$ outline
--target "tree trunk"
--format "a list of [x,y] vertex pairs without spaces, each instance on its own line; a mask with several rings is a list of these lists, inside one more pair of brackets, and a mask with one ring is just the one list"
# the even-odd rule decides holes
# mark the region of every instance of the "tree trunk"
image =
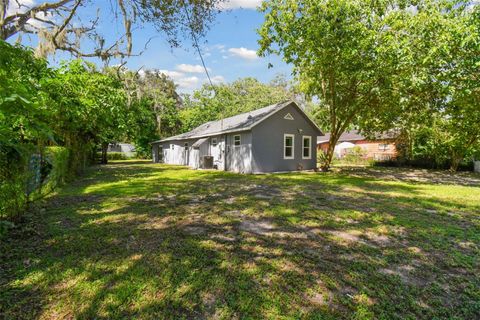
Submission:
[[335,147],[341,134],[342,133],[331,133],[330,139],[329,140],[329,144],[324,162],[321,167],[322,171],[329,171],[333,157]]
[[101,164],[106,164],[108,163],[107,152],[108,147],[108,143],[103,142],[102,145],[102,151]]
[[463,156],[453,154],[452,159],[451,165],[449,171],[452,172],[456,172],[460,163],[463,158]]

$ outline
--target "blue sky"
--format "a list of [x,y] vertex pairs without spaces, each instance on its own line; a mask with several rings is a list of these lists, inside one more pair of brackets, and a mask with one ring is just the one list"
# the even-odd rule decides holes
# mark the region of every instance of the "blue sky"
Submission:
[[[256,30],[263,22],[263,14],[254,9],[260,4],[261,0],[231,0],[225,6],[229,9],[219,13],[204,39],[199,39],[206,65],[214,82],[230,82],[242,77],[254,77],[263,82],[268,82],[277,74],[283,74],[290,78],[291,67],[287,65],[277,56],[271,56],[263,58],[256,56],[258,36]],[[137,70],[142,67],[148,69],[159,69],[168,75],[178,84],[180,92],[188,93],[200,87],[207,79],[197,52],[187,38],[182,43],[182,47],[173,49],[168,44],[163,34],[157,32],[152,25],[144,25],[141,29],[134,30],[133,47],[135,52],[141,51],[149,38],[154,37],[147,48],[141,56],[128,58],[127,67]],[[90,7],[84,8],[81,12],[82,18],[92,18],[95,14],[97,6],[101,9],[102,22],[99,26],[98,31],[109,40],[113,42],[124,30],[120,23],[116,23],[110,9],[110,2],[105,0],[97,1]],[[55,64],[62,60],[71,58],[71,56],[64,53],[58,53],[49,59]],[[37,42],[35,38],[24,37],[22,43],[35,46]],[[37,0],[20,0],[29,5],[43,2]],[[273,68],[268,68],[269,63],[273,64]],[[112,16],[105,18],[106,13]]]
[[[219,14],[207,35],[201,42],[202,53],[207,67],[214,82],[223,81],[230,82],[241,77],[254,77],[264,82],[270,81],[276,74],[281,73],[289,76],[292,69],[277,56],[271,56],[264,58],[257,57],[255,53],[258,49],[256,29],[260,27],[263,22],[263,14],[253,9],[245,9],[237,8]],[[142,66],[164,70],[179,83],[181,91],[190,91],[201,86],[206,79],[198,54],[189,41],[185,41],[183,47],[172,50],[161,35],[153,40],[141,57],[132,57],[127,65],[131,68],[138,68]],[[140,47],[148,40],[150,34],[155,35],[155,31],[148,26],[135,41]],[[272,64],[273,68],[268,69],[268,63]]]

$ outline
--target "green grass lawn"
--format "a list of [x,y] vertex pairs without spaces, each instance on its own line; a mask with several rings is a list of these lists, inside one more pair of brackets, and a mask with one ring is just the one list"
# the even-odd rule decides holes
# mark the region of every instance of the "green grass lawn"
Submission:
[[146,319],[299,319],[371,319],[412,319],[421,318],[478,319],[480,315],[480,194],[479,175],[453,176],[428,172],[419,177],[414,172],[389,169],[353,169],[328,173],[299,173],[251,176],[209,171],[194,171],[179,167],[127,161],[91,168],[87,174],[35,208],[28,214],[23,228],[14,231],[0,242],[0,318],[81,319],[133,318]]

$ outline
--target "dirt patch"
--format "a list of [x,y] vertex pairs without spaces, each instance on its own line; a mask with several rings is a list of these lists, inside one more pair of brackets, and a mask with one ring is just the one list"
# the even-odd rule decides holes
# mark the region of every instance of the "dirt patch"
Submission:
[[376,168],[354,167],[340,167],[339,171],[351,176],[366,177],[389,180],[412,182],[430,183],[437,184],[451,184],[469,186],[480,186],[480,175],[469,172],[462,172],[452,173],[448,171],[420,169],[398,168]]
[[400,266],[395,266],[388,268],[383,268],[379,270],[379,272],[385,275],[391,275],[399,277],[402,281],[403,282],[407,284],[418,286],[424,285],[426,282],[425,280],[418,277],[414,276],[415,266],[411,265],[398,265]]
[[240,223],[239,229],[240,227],[240,230],[245,231],[256,234],[263,235],[269,235],[274,231],[275,227],[272,223],[264,220],[245,220]]
[[184,228],[183,227],[183,231],[191,235],[201,235],[206,233],[208,229],[202,226],[188,226]]

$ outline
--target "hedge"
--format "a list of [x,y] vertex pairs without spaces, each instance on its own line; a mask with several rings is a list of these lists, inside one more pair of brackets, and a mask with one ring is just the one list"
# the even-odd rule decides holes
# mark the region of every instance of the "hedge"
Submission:
[[26,148],[19,150],[15,148],[2,146],[0,152],[0,236],[4,231],[7,220],[17,220],[26,208],[29,201],[33,201],[50,193],[65,182],[69,177],[69,152],[67,148],[61,147],[47,147],[43,149],[43,155],[34,152],[33,148]]

